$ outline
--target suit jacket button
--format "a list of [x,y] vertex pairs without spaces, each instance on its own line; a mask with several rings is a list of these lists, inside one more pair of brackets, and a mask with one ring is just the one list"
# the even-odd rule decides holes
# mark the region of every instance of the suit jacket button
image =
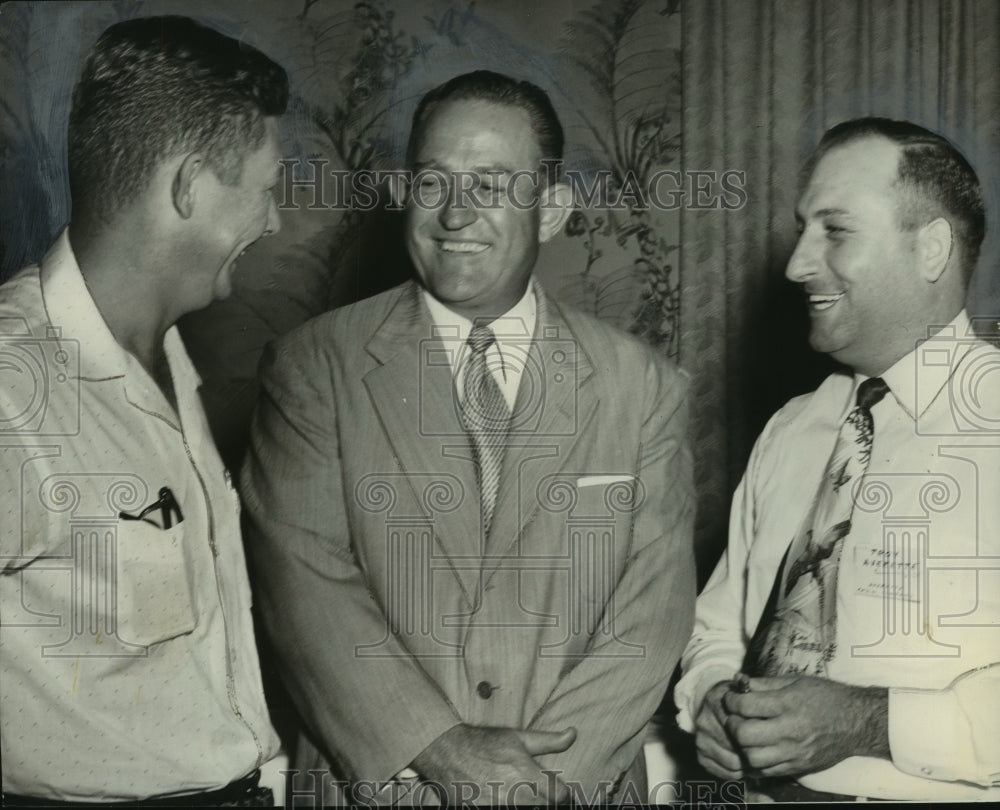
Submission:
[[477,693],[480,698],[485,700],[490,698],[495,688],[489,682],[484,680],[479,683],[476,688]]

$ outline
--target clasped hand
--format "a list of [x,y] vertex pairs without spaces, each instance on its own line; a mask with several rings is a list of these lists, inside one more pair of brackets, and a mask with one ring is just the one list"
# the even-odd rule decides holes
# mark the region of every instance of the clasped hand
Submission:
[[574,743],[577,733],[573,727],[558,732],[530,731],[510,728],[482,727],[459,724],[443,734],[414,759],[412,765],[424,780],[442,787],[446,794],[441,798],[449,804],[459,804],[469,797],[460,796],[460,790],[477,786],[484,801],[495,795],[500,803],[557,803],[569,800],[570,792],[565,783],[552,773],[544,774],[534,757],[565,751]]
[[886,717],[887,698],[885,690],[853,686],[817,677],[789,675],[749,679],[750,691],[743,693],[732,690],[728,681],[718,683],[707,693],[696,720],[696,741],[699,763],[713,774],[730,779],[752,776],[793,776],[823,770],[852,755],[889,756]]

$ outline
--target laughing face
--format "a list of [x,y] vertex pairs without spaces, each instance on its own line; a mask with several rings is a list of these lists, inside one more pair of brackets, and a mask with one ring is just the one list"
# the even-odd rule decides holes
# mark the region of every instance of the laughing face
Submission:
[[[560,212],[539,212],[537,185],[527,172],[537,172],[542,154],[527,113],[518,107],[473,100],[459,100],[441,104],[426,124],[413,167],[417,177],[428,178],[410,191],[406,219],[406,243],[419,277],[427,290],[450,309],[472,320],[497,317],[513,307],[525,292],[541,244],[557,232],[565,219]],[[457,193],[459,183],[475,192],[464,195]]]
[[817,164],[797,208],[800,236],[785,275],[804,287],[811,320],[810,344],[814,348],[866,375],[878,375],[913,349],[913,322],[922,309],[922,283],[914,262],[916,235],[900,228],[898,191],[894,188],[900,149],[887,139],[871,137],[831,149]]
[[237,185],[223,184],[210,169],[200,174],[198,232],[191,235],[187,249],[191,255],[188,260],[189,272],[183,277],[185,311],[197,309],[229,296],[232,291],[232,278],[237,259],[261,237],[281,230],[273,191],[279,177],[281,155],[277,122],[275,118],[264,118],[265,135],[261,146],[243,156],[242,174]]

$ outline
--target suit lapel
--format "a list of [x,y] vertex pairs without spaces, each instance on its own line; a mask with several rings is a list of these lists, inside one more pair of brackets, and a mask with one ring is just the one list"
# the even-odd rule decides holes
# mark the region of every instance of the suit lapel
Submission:
[[[432,322],[417,285],[412,283],[402,290],[395,306],[365,348],[380,363],[363,377],[376,411],[412,493],[411,512],[428,516],[433,521],[435,538],[471,604],[478,580],[478,559],[481,555],[478,487],[470,445],[459,420],[454,397],[453,377],[447,353],[454,350],[453,341],[432,334]],[[396,509],[401,512],[408,508],[404,500]]]
[[594,372],[590,359],[555,304],[548,300],[540,285],[536,284],[538,315],[528,363],[520,383],[504,460],[493,524],[487,543],[488,560],[484,563],[484,579],[495,569],[497,561],[518,541],[523,527],[539,508],[538,485],[545,477],[561,471],[598,405],[587,382]]

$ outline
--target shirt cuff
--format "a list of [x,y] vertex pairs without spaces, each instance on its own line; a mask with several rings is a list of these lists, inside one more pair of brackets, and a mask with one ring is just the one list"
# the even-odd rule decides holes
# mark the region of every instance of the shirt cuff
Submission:
[[695,720],[707,693],[715,684],[732,679],[738,673],[738,666],[735,670],[729,665],[711,664],[702,669],[682,678],[675,689],[675,702],[678,708],[677,723],[682,730],[693,734],[695,730]]
[[970,766],[976,759],[971,733],[956,695],[952,690],[927,690],[890,688],[888,721],[890,750],[893,762],[901,771],[925,778],[946,781],[968,779]]

